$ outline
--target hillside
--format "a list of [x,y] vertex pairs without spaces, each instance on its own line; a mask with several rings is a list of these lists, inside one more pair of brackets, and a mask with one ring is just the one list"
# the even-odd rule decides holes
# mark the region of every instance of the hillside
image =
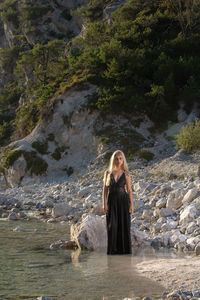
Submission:
[[199,51],[199,38],[200,30],[199,21],[200,1],[183,1],[181,7],[179,1],[139,1],[134,0],[120,1],[107,0],[71,1],[54,1],[2,0],[0,4],[0,29],[2,34],[0,41],[0,130],[1,160],[1,181],[3,186],[16,186],[27,176],[49,175],[54,173],[71,176],[84,172],[91,163],[99,162],[105,166],[112,151],[117,148],[122,149],[130,162],[136,158],[141,158],[142,165],[151,160],[155,161],[175,154],[174,143],[167,131],[170,124],[185,125],[190,117],[199,116],[199,66],[200,62]]

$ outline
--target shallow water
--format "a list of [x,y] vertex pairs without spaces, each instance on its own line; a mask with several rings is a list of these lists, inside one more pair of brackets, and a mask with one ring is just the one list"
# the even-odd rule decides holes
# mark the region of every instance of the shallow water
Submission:
[[[143,277],[136,272],[136,263],[146,259],[164,256],[169,258],[173,256],[168,252],[156,252],[147,249],[140,251],[133,250],[133,255],[107,255],[105,250],[91,252],[78,250],[74,251],[61,249],[57,250],[49,250],[50,244],[59,239],[69,239],[69,228],[61,224],[51,224],[38,221],[0,221],[0,299],[3,300],[11,299],[15,300],[22,299],[29,299],[31,300],[43,295],[51,297],[54,300],[60,300],[81,299],[94,300],[99,299],[104,300],[111,299],[118,300],[126,297],[143,296],[147,295],[158,298],[165,289],[157,283]],[[15,232],[12,230],[18,226],[25,227],[26,232]]]

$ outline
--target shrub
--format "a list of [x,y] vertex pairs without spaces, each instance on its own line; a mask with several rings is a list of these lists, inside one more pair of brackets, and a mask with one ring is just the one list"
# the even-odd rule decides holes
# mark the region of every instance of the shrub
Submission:
[[13,165],[16,160],[22,155],[22,150],[8,150],[10,151],[6,151],[3,155],[3,160],[2,165],[3,167],[8,169],[9,167]]
[[49,133],[47,139],[47,140],[52,141],[56,140],[55,139],[55,137],[53,133]]
[[181,149],[188,153],[192,153],[200,149],[200,119],[196,118],[195,121],[195,123],[189,121],[187,125],[182,127],[180,131],[180,133],[175,136],[176,145],[176,149]]
[[60,160],[61,158],[61,153],[65,151],[67,148],[67,147],[63,145],[64,146],[58,147],[55,149],[54,153],[51,154],[52,157],[56,160]]
[[39,153],[43,154],[47,154],[48,146],[48,141],[42,141],[44,142],[39,141],[35,141],[32,143],[32,147],[36,149]]
[[36,152],[34,151],[29,152],[25,151],[23,151],[23,154],[27,164],[27,169],[30,170],[31,175],[35,174],[36,175],[40,175],[45,174],[48,167],[48,164],[42,158],[38,157]]
[[61,18],[62,17],[69,21],[72,19],[72,16],[69,9],[66,8],[66,10],[65,8],[61,14]]
[[142,149],[141,149],[138,154],[139,154],[139,158],[142,158],[148,161],[152,160],[154,158],[154,154],[150,151]]

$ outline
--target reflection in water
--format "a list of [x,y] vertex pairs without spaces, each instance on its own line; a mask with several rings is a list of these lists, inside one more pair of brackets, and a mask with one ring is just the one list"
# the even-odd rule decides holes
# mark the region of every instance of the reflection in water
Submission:
[[[137,253],[135,248],[132,255],[107,255],[105,250],[91,252],[78,249],[74,251],[61,249],[53,251],[49,249],[49,245],[56,240],[61,239],[69,239],[69,229],[60,224],[53,224],[27,221],[9,222],[0,222],[0,241],[1,245],[0,250],[0,299],[11,300],[27,299],[34,300],[38,297],[43,295],[48,296],[54,300],[69,300],[73,299],[102,300],[121,300],[127,297],[143,296],[148,295],[155,298],[160,296],[163,291],[163,287],[156,283],[137,274],[136,269],[136,263],[149,257],[155,257],[159,256],[150,249],[149,254],[146,248]],[[22,226],[27,230],[23,232],[12,232],[16,226]]]
[[[164,288],[158,284],[148,279],[137,274],[136,269],[136,264],[141,258],[129,254],[127,255],[107,255],[106,252],[97,252],[97,251],[88,253],[87,258],[81,262],[78,262],[79,254],[81,258],[81,251],[76,250],[76,251],[72,253],[72,256],[76,258],[75,260],[71,259],[74,266],[83,275],[86,280],[87,278],[92,285],[93,280],[94,281],[94,286],[98,295],[95,296],[98,298],[90,298],[93,299],[101,299],[105,300],[112,299],[122,299],[126,297],[134,297],[138,296],[142,297],[146,295],[150,295],[155,297],[159,297],[163,292]],[[98,278],[98,286],[95,282]],[[89,288],[88,287],[87,283],[85,288]],[[91,292],[91,286],[90,289]]]

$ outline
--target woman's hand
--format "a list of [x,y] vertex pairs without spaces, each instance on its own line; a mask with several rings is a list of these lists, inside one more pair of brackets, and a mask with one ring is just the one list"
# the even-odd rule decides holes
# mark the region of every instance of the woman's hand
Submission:
[[134,209],[132,205],[129,209],[129,213],[132,214],[134,213]]
[[103,208],[104,213],[107,214],[108,212],[108,205],[105,205]]

